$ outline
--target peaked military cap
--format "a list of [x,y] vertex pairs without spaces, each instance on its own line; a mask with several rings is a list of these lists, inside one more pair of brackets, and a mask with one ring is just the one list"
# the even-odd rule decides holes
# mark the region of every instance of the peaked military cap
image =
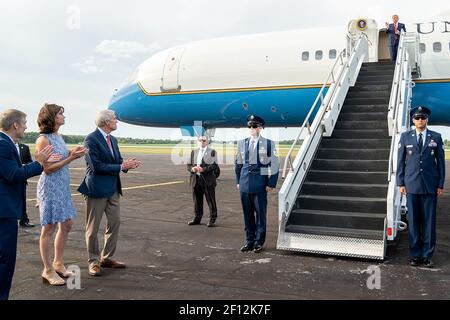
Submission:
[[432,111],[428,108],[423,106],[418,106],[412,109],[411,108],[410,114],[412,118],[419,117],[424,117],[428,118],[430,116],[431,112]]
[[255,115],[249,115],[247,118],[247,124],[248,126],[253,125],[258,125],[263,126],[265,125],[265,121],[260,117]]

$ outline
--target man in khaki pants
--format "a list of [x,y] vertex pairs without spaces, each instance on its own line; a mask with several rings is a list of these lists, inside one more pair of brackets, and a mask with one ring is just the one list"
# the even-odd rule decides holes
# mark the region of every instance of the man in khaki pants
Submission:
[[[120,176],[121,171],[126,172],[131,169],[139,168],[140,162],[134,158],[123,161],[118,146],[117,139],[109,134],[117,128],[117,120],[113,111],[103,110],[98,113],[96,119],[97,129],[86,137],[85,144],[89,151],[85,157],[87,166],[85,177],[77,191],[85,195],[87,205],[86,222],[86,241],[88,253],[89,275],[96,276],[101,276],[101,267],[110,268],[126,268],[125,264],[112,259],[116,248],[118,238],[120,221],[120,195],[122,195]],[[101,256],[97,236],[103,213],[106,217],[105,243]]]

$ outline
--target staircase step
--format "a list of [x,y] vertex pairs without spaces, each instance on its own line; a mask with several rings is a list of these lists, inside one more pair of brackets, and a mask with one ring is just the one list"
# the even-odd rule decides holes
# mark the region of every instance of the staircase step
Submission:
[[350,88],[349,91],[350,92],[358,92],[375,91],[373,90],[380,91],[388,91],[390,94],[392,83],[387,83],[385,84],[368,84],[355,86]]
[[374,85],[384,85],[389,84],[387,85],[392,85],[392,79],[393,81],[392,77],[391,79],[378,80],[370,79],[359,79],[356,81],[355,86],[359,86]]
[[339,139],[332,137],[330,138],[323,138],[321,142],[320,147],[334,149],[390,149],[391,145],[391,139],[353,139],[351,138]]
[[345,99],[344,106],[349,105],[367,105],[380,104],[384,104],[388,105],[389,103],[389,99],[390,99],[389,95],[378,97],[366,97],[362,96],[356,97],[349,97]]
[[306,195],[302,194],[297,197],[295,208],[298,209],[304,209],[328,211],[341,211],[354,212],[377,213],[386,213],[386,198],[377,198],[353,197],[349,196],[343,197],[315,195]]
[[342,196],[350,194],[355,197],[378,198],[382,198],[387,196],[388,184],[366,184],[344,183],[338,183],[330,182],[326,183],[320,182],[312,182],[306,181],[303,185],[301,191],[302,194],[317,195]]
[[347,139],[345,138],[352,139],[390,139],[387,128],[385,129],[370,129],[366,130],[360,129],[336,129],[333,131],[332,138],[343,139]]
[[387,121],[339,121],[339,119],[335,126],[336,129],[387,129]]
[[[360,239],[364,239],[383,240],[384,234],[384,230],[373,230],[361,229],[339,228],[322,227],[306,226],[302,226],[290,224],[286,226],[285,232],[290,233],[304,234],[317,235],[337,237],[351,238]],[[346,242],[352,240],[348,239]],[[353,249],[352,252],[356,252]]]
[[377,90],[372,90],[370,91],[349,91],[347,95],[346,99],[361,98],[369,99],[380,98],[385,98],[389,99],[390,97],[390,91],[386,90],[381,90],[383,91]]
[[359,75],[367,74],[382,75],[391,75],[392,78],[396,70],[393,68],[366,68],[362,67],[360,71]]
[[288,225],[310,226],[319,227],[344,228],[372,230],[383,230],[386,214],[369,213],[359,212],[326,211],[299,209],[294,209],[291,213],[287,222]]
[[306,181],[314,182],[329,183],[341,183],[382,184],[386,184],[388,176],[387,171],[373,172],[344,171],[324,170],[309,170],[306,177]]
[[345,159],[349,160],[353,159],[366,160],[384,160],[389,158],[390,149],[346,149],[326,148],[320,147],[317,152],[316,158],[321,159]]
[[315,170],[325,170],[348,171],[364,171],[371,172],[388,171],[388,160],[377,160],[343,159],[317,159],[317,158],[312,161],[311,168]]
[[388,112],[388,102],[380,104],[362,104],[356,105],[358,104],[348,105],[344,105],[341,111],[342,115],[343,113],[364,112]]
[[341,121],[370,121],[374,120],[387,121],[387,117],[388,113],[386,112],[348,112],[340,114],[338,120]]
[[392,83],[393,78],[393,74],[380,74],[382,75],[375,74],[373,75],[369,73],[370,74],[364,74],[364,73],[358,75],[357,81],[391,81]]

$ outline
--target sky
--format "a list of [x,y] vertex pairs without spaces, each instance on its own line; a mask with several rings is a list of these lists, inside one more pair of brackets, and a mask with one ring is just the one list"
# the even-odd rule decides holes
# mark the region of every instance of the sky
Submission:
[[[62,0],[0,0],[0,111],[10,108],[17,108],[28,113],[28,131],[37,131],[36,117],[44,102],[55,103],[65,107],[66,125],[60,129],[63,134],[86,134],[94,130],[95,113],[106,108],[114,90],[122,85],[139,64],[158,51],[191,41],[228,36],[319,27],[344,26],[352,19],[361,17],[377,19],[379,26],[390,20],[393,13],[409,19],[430,17],[450,9],[447,0],[405,0],[352,1],[242,0],[213,1],[209,0],[170,0],[166,1],[144,0],[113,1],[99,0],[68,1]],[[181,139],[180,130],[143,127],[120,123],[115,135],[120,137]],[[297,135],[298,129],[291,128],[280,130],[266,129],[268,136],[277,134],[280,139],[292,139]],[[248,130],[217,129],[215,138],[219,139],[232,135],[245,136]],[[450,139],[450,129],[439,127],[444,133],[444,138]]]

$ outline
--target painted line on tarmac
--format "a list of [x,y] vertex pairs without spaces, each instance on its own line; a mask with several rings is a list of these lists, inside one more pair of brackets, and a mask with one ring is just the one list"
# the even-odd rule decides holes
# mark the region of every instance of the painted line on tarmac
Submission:
[[[171,182],[161,183],[144,185],[136,186],[132,187],[122,188],[122,190],[126,190],[141,189],[146,188],[163,186],[172,185],[178,184],[185,183],[185,181],[175,181]],[[73,197],[74,196],[79,196],[83,195],[79,193],[75,193],[70,195]],[[37,201],[37,198],[33,198],[35,199],[27,199],[27,202]],[[37,183],[35,181],[31,181],[29,182],[33,182]],[[79,185],[74,185],[77,186]]]

